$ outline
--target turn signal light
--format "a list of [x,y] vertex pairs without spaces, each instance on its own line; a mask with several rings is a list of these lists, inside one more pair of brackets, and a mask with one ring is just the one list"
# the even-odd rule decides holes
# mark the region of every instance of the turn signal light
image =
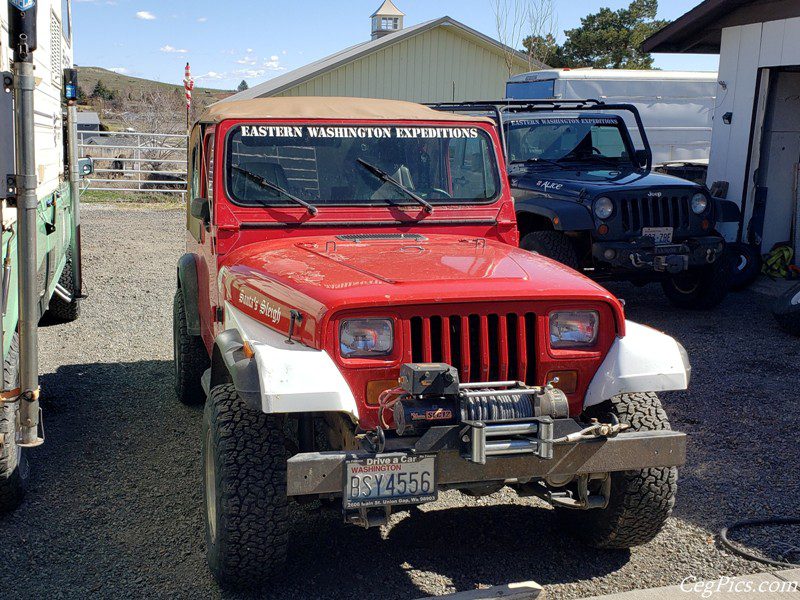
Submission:
[[701,223],[701,226],[703,230],[708,230],[710,226],[710,223],[708,219],[704,219]]
[[379,396],[385,391],[397,387],[398,383],[397,379],[391,379],[387,380],[380,380],[370,381],[367,383],[366,394],[366,403],[371,406],[377,406],[379,403]]
[[606,224],[601,224],[598,228],[598,233],[601,235],[605,235],[609,232],[609,228]]
[[[576,370],[568,370],[566,371],[552,371],[547,374],[546,381],[549,382],[554,382],[552,386],[560,390],[567,394],[572,394],[577,390],[578,374]],[[557,382],[553,381],[557,378]]]
[[243,344],[242,348],[242,352],[246,358],[251,359],[254,357],[254,351],[251,345],[246,341],[244,341]]

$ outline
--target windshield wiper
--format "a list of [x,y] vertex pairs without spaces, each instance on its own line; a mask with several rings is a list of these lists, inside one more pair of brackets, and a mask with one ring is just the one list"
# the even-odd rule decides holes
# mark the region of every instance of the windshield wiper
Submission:
[[580,155],[576,154],[568,154],[557,160],[562,161],[577,161],[579,162],[595,160],[611,166],[618,167],[619,163],[618,161],[601,155],[584,153]]
[[515,165],[517,164],[534,165],[542,163],[547,164],[553,165],[560,168],[564,169],[564,166],[555,160],[539,158],[530,158],[525,160],[516,160],[510,161],[510,164]]
[[295,196],[285,189],[273,183],[265,178],[250,171],[242,168],[236,165],[232,165],[232,168],[240,172],[262,187],[276,192],[283,195],[288,199],[305,208],[313,216],[318,213],[318,208],[302,199]]
[[433,213],[434,208],[431,204],[414,192],[395,179],[385,171],[367,162],[360,158],[355,160],[368,171],[382,181],[391,184],[423,207],[425,211],[429,214]]

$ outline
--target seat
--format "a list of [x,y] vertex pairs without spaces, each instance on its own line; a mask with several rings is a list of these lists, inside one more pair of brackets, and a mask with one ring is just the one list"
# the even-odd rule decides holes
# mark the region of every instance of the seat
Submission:
[[[252,179],[239,170],[233,169],[231,191],[236,199],[245,202],[254,202],[266,198],[280,198],[280,193],[262,187]],[[260,161],[251,161],[240,163],[237,166],[263,178],[271,183],[288,191],[290,184],[282,166],[278,162],[262,160]]]

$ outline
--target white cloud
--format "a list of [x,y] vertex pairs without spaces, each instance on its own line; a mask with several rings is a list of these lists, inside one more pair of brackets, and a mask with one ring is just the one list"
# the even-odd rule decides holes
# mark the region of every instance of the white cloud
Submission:
[[285,56],[286,54],[287,56],[287,50],[282,50],[281,54]]
[[155,20],[156,16],[152,13],[148,11],[140,11],[136,12],[136,18],[142,20]]
[[280,64],[278,55],[273,55],[269,57],[269,59],[264,61],[263,65],[262,65],[265,69],[274,71],[285,70]]
[[166,53],[175,53],[184,54],[188,53],[188,50],[183,48],[177,48],[168,44],[160,48],[160,51]]
[[200,23],[204,23],[208,21],[208,18],[206,17],[199,17],[198,19],[197,17],[197,22]]
[[236,63],[238,64],[251,66],[256,64],[256,59],[250,56],[246,56],[242,58],[237,60]]
[[107,70],[120,74],[127,74],[130,72],[127,68],[123,67],[111,67]]
[[218,80],[226,78],[225,75],[214,71],[210,71],[204,74],[195,76],[194,79],[197,80],[202,80],[207,79]]

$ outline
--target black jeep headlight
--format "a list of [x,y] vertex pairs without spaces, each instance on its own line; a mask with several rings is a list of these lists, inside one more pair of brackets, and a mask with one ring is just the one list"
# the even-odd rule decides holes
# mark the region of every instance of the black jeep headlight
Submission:
[[691,201],[691,206],[692,210],[695,214],[699,215],[706,211],[708,207],[708,199],[703,193],[697,193],[692,196]]
[[342,321],[339,330],[340,353],[344,358],[373,357],[385,356],[391,354],[393,349],[393,324],[392,319],[374,318],[366,319],[351,319]]
[[614,208],[613,201],[607,197],[601,197],[594,201],[593,210],[596,217],[603,220],[608,219],[613,214]]
[[599,326],[599,315],[597,311],[559,311],[550,313],[549,324],[550,344],[552,348],[562,349],[587,347],[593,345],[597,339]]

